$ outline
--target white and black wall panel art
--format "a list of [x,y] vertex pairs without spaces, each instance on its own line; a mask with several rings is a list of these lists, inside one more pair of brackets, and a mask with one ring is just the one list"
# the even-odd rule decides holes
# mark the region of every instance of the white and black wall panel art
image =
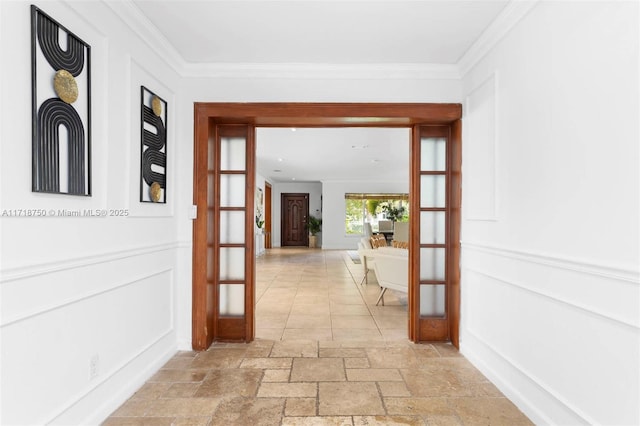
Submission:
[[87,196],[91,195],[91,54],[90,46],[66,28],[32,4],[31,9],[32,100],[32,191]]
[[141,177],[140,202],[166,203],[167,141],[167,102],[145,87],[141,86]]

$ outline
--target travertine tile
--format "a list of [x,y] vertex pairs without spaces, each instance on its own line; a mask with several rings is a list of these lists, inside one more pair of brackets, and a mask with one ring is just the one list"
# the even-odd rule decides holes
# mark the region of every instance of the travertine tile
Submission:
[[191,370],[175,370],[161,369],[149,379],[149,382],[199,382],[203,380],[206,375],[206,371],[198,370],[197,371]]
[[210,415],[206,417],[178,417],[173,420],[172,426],[208,426],[212,419]]
[[247,349],[223,348],[217,348],[215,349],[211,349],[198,355],[193,361],[191,367],[199,369],[237,368],[238,367],[246,350]]
[[367,349],[368,357],[373,368],[419,368],[422,363],[411,348],[406,346],[390,348],[388,347],[382,348],[373,348]]
[[370,368],[370,364],[368,358],[364,357],[365,358],[344,358],[345,368],[353,369],[358,368]]
[[324,328],[331,329],[331,317],[328,312],[327,314],[313,315],[306,315],[300,314],[294,315],[290,315],[288,319],[286,327],[288,328],[305,329],[309,329]]
[[317,340],[288,340],[286,341],[276,342],[273,346],[270,357],[318,357],[318,345]]
[[223,400],[220,398],[176,398],[174,399],[161,399],[150,401],[150,403],[147,415],[167,417],[211,416],[219,404]]
[[354,416],[354,426],[423,426],[428,424],[420,417],[418,416]]
[[453,409],[448,403],[447,399],[438,397],[428,398],[424,398],[412,397],[408,398],[394,397],[385,397],[384,400],[385,405],[389,414],[405,415],[442,415],[447,416],[456,415]]
[[316,416],[317,412],[317,398],[287,398],[285,408],[285,416]]
[[161,396],[172,386],[172,382],[161,382],[151,383],[147,382],[130,398],[135,399],[155,399]]
[[408,341],[406,297],[388,292],[384,306],[374,306],[379,290],[372,273],[369,285],[359,285],[363,266],[354,264],[344,251],[301,249],[275,250],[258,259],[256,319],[256,340],[250,343],[215,343],[205,352],[183,351],[178,353],[106,421],[104,425],[198,426],[211,425],[430,425],[454,426],[467,425],[530,425],[529,420],[490,382],[449,343],[415,344]]
[[317,383],[262,383],[258,391],[258,398],[275,397],[291,398],[300,397],[310,397],[315,398],[317,395]]
[[376,382],[403,381],[402,377],[397,369],[383,369],[370,368],[366,369],[347,369],[346,372],[348,381],[369,381]]
[[370,315],[365,316],[359,315],[332,315],[331,318],[332,325],[332,329],[373,329],[378,330],[376,323]]
[[332,329],[334,340],[364,340],[383,340],[382,336],[380,332],[377,328],[371,329],[350,329]]
[[262,382],[288,382],[290,375],[290,369],[272,369],[268,370],[265,370]]
[[319,388],[319,415],[379,415],[386,414],[377,388],[375,383],[367,382],[349,382],[327,383],[322,382],[318,384]]
[[293,339],[293,340],[308,339],[323,340],[332,339],[332,332],[330,328],[310,328],[306,329],[290,328],[285,328],[284,332],[282,336],[282,340],[286,340]]
[[214,415],[210,424],[212,426],[249,425],[258,425],[267,426],[280,424],[284,409],[285,399],[281,398],[263,398],[259,399],[238,397],[227,400],[220,404]]
[[246,397],[255,396],[263,374],[262,370],[254,369],[244,369],[239,369],[212,370],[204,381],[200,386],[195,394],[198,397],[217,397],[240,396]]
[[342,358],[296,358],[293,361],[290,382],[307,382],[330,381],[346,381],[344,365]]
[[271,328],[266,328],[256,327],[256,337],[264,339],[271,339],[279,341],[283,336],[285,329],[284,327],[279,329]]
[[438,371],[430,371],[414,369],[402,369],[401,372],[408,388],[413,396],[427,397],[450,396],[465,397],[477,396],[472,388],[460,380],[451,372],[446,370]]
[[401,397],[407,397],[411,396],[410,390],[408,390],[403,380],[398,382],[379,382],[378,386],[383,397],[394,397],[392,396]]
[[369,310],[366,305],[362,304],[350,305],[334,303],[332,302],[330,305],[330,311],[332,315],[370,315]]
[[455,412],[462,420],[464,424],[487,424],[499,426],[515,426],[524,425],[528,426],[533,424],[514,404],[504,397],[498,398],[491,398],[482,397],[478,398],[453,398],[449,400]]
[[292,358],[249,358],[247,359],[243,359],[239,367],[245,369],[251,368],[262,369],[274,369],[291,368]]
[[323,416],[321,417],[284,417],[281,426],[352,426],[353,424],[351,417],[339,416]]
[[366,351],[362,348],[321,348],[319,351],[319,356],[323,358],[326,357],[333,357],[356,358],[363,358],[367,356]]
[[200,383],[173,383],[162,396],[162,398],[179,398],[192,397],[198,389],[200,387]]

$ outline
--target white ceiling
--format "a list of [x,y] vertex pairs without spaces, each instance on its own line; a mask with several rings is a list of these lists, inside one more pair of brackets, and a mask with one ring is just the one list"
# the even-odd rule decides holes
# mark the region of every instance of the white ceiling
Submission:
[[375,0],[371,1],[359,0],[208,0],[134,0],[135,4],[188,63],[308,63],[331,64],[454,64],[460,59],[507,4],[508,0]]
[[258,128],[257,133],[257,172],[275,182],[372,180],[409,182],[409,152],[410,130],[399,128],[300,128],[293,131],[289,128]]
[[[246,66],[287,65],[326,66],[455,66],[465,57],[494,21],[498,21],[501,14],[508,15],[508,0],[216,0],[131,0],[135,12],[168,48],[171,56],[191,66],[231,66],[233,70]],[[272,181],[280,181],[379,180],[408,181],[409,129],[298,129],[295,133],[288,129],[264,128],[258,131],[258,172]]]

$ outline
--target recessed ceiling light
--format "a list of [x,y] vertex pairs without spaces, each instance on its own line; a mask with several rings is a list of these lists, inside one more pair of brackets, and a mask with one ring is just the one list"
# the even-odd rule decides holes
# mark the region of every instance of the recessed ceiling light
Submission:
[[279,162],[283,162],[283,158],[278,158],[277,161]]
[[292,178],[290,179],[292,180],[296,180],[296,178],[294,177]]
[[295,128],[291,128],[291,131],[294,132],[298,129]]

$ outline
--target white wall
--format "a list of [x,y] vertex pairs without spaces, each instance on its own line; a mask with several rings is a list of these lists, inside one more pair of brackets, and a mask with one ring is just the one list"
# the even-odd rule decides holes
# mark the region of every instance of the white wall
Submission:
[[[102,2],[78,2],[36,1],[37,5],[92,46],[92,162],[93,196],[85,197],[31,193],[31,115],[30,2],[1,1],[0,6],[0,105],[1,111],[0,210],[23,209],[125,209],[128,217],[89,217],[1,218],[0,292],[1,314],[0,326],[2,390],[0,424],[96,424],[117,407],[175,352],[180,342],[191,338],[176,332],[191,320],[182,309],[190,302],[190,295],[181,300],[190,280],[180,272],[176,257],[190,255],[189,242],[178,242],[175,213],[181,194],[176,180],[180,151],[175,135],[180,132],[175,107],[180,78],[113,14],[112,10]],[[142,83],[168,102],[168,203],[164,205],[141,205],[138,201],[140,150],[140,87]],[[90,359],[98,358],[98,376],[89,379]]]
[[461,350],[538,424],[585,424],[630,425],[639,423],[640,289],[638,278],[639,159],[638,102],[638,2],[540,2],[488,55],[463,78],[466,97],[463,130],[463,189]]
[[357,244],[362,235],[347,235],[345,232],[346,213],[345,208],[345,193],[409,193],[409,182],[371,182],[365,181],[359,182],[355,181],[349,182],[330,182],[328,181],[323,183],[324,196],[323,200],[324,218],[323,225],[324,239],[323,248],[328,249],[344,249],[353,250],[357,249]]

